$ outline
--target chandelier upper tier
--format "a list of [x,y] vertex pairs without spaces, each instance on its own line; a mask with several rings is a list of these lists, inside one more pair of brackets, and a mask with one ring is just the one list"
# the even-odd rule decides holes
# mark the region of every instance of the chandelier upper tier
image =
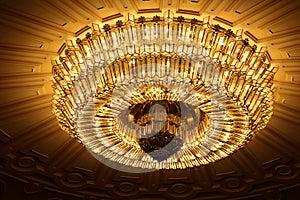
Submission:
[[53,61],[53,86],[54,90],[53,103],[54,112],[63,130],[79,141],[99,160],[110,166],[123,166],[129,169],[182,169],[207,164],[226,157],[252,139],[258,131],[266,126],[272,114],[273,79],[276,69],[271,65],[265,48],[259,48],[243,37],[243,31],[239,30],[235,33],[231,30],[210,23],[208,17],[202,20],[185,18],[181,16],[175,17],[172,12],[168,11],[162,16],[145,17],[128,14],[125,21],[118,20],[115,24],[106,24],[102,27],[98,24],[92,24],[92,30],[83,37],[66,41],[65,51],[60,56],[59,61]]

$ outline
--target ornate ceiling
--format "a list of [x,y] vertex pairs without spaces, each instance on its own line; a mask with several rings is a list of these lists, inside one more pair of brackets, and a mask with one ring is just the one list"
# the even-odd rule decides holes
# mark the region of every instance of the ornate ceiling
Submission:
[[[1,0],[0,5],[0,95],[0,140],[1,144],[0,153],[0,199],[44,199],[53,200],[82,199],[86,200],[107,199],[136,199],[143,200],[158,199],[250,199],[289,199],[300,192],[300,134],[300,108],[299,104],[300,90],[300,2],[293,0],[176,0],[68,0]],[[260,45],[268,47],[268,52],[273,64],[279,68],[274,80],[276,89],[274,108],[274,113],[268,126],[263,130],[246,146],[227,158],[209,165],[185,170],[156,171],[150,173],[132,174],[116,171],[100,163],[87,152],[84,147],[61,130],[56,119],[51,110],[51,101],[52,95],[51,80],[52,72],[51,59],[56,59],[62,45],[66,39],[73,38],[90,29],[92,22],[103,23],[123,19],[127,12],[137,15],[148,15],[161,14],[168,9],[173,10],[176,16],[183,15],[192,18],[201,18],[210,15],[213,23],[236,30],[240,28],[244,28],[244,36],[253,40]]]

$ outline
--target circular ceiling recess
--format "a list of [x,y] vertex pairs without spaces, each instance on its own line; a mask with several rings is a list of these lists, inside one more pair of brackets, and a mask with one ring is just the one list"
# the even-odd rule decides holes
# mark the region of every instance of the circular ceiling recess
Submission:
[[183,169],[207,164],[224,158],[236,151],[253,138],[258,131],[266,126],[272,114],[273,79],[276,69],[270,63],[264,47],[258,47],[255,43],[244,38],[242,30],[236,32],[210,23],[209,17],[202,19],[189,19],[182,16],[176,16],[168,10],[161,16],[144,17],[128,14],[124,22],[119,20],[114,24],[106,24],[102,27],[97,24],[93,24],[91,32],[74,40],[66,41],[65,51],[60,56],[59,61],[53,61],[53,86],[55,93],[53,99],[54,111],[63,130],[82,143],[91,154],[101,162],[115,169],[130,172],[142,172],[160,169]]

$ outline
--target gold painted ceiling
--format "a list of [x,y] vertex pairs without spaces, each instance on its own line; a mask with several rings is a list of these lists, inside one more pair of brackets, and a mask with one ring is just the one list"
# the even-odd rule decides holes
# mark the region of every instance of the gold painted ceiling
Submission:
[[[204,0],[74,0],[1,0],[0,5],[0,119],[0,173],[0,199],[53,199],[82,199],[86,200],[103,199],[215,199],[283,199],[289,199],[300,191],[300,146],[300,108],[299,104],[300,86],[300,0]],[[84,147],[61,130],[53,113],[51,103],[53,92],[51,86],[52,70],[51,59],[56,59],[65,40],[73,38],[90,29],[92,22],[103,24],[123,20],[127,13],[149,16],[163,13],[168,9],[172,10],[176,16],[183,15],[188,17],[201,19],[206,16],[211,16],[213,23],[235,30],[243,28],[245,36],[262,46],[267,46],[271,63],[279,68],[274,80],[276,90],[275,94],[274,113],[268,125],[247,145],[226,159],[205,166],[182,170],[157,171],[144,174],[132,174],[116,171],[100,163],[87,152]]]

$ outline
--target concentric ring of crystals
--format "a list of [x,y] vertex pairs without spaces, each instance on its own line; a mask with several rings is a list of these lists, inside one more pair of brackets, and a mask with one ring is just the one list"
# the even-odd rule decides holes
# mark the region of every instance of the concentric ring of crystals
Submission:
[[[134,167],[151,169],[170,168],[176,169],[197,166],[215,161],[225,157],[239,148],[248,141],[261,129],[266,126],[272,113],[272,81],[275,71],[269,62],[263,49],[256,51],[256,45],[250,46],[248,40],[244,40],[239,32],[235,34],[230,30],[226,30],[218,25],[212,25],[204,21],[174,17],[169,13],[164,18],[155,16],[151,19],[141,17],[137,19],[129,18],[125,23],[118,21],[115,26],[104,25],[103,30],[94,23],[92,33],[87,34],[85,38],[77,39],[75,44],[71,41],[67,41],[65,56],[60,56],[60,62],[53,61],[54,85],[55,92],[53,104],[55,112],[63,129],[72,136],[78,139],[95,154],[102,156],[113,162]],[[118,119],[118,114],[122,113],[112,109],[113,104],[118,96],[116,92],[129,91],[130,95],[123,95],[130,100],[135,94],[138,98],[139,89],[147,84],[153,95],[156,89],[160,94],[162,85],[177,94],[181,102],[194,104],[196,112],[204,112],[207,117],[205,123],[201,119],[197,125],[204,124],[186,132],[179,137],[183,139],[183,146],[175,153],[166,160],[158,161],[142,151],[135,138],[133,129],[122,128],[122,120]],[[110,124],[109,128],[102,123]],[[171,83],[176,83],[173,88]],[[188,87],[188,92],[183,91]],[[169,100],[165,95],[164,100]]]

